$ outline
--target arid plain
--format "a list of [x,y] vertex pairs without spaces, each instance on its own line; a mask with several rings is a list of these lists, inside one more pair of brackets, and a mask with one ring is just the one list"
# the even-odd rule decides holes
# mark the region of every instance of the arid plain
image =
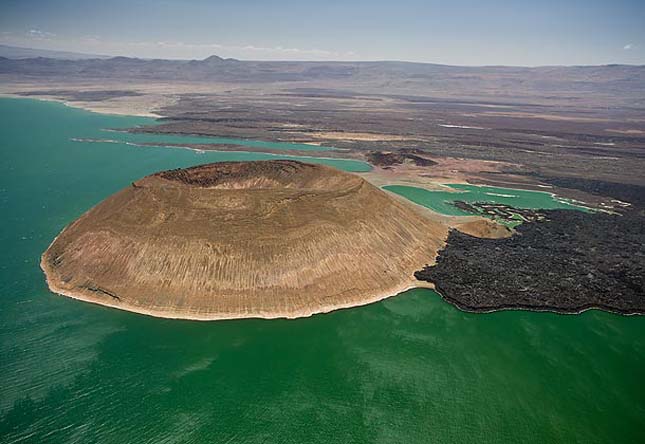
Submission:
[[[324,152],[325,157],[368,161],[373,169],[360,175],[374,186],[407,185],[430,190],[444,189],[446,183],[465,183],[550,192],[604,212],[619,214],[629,210],[630,220],[642,220],[645,160],[645,67],[624,65],[524,68],[502,67],[466,67],[392,62],[254,62],[210,57],[204,60],[180,61],[117,58],[72,61],[42,59],[0,60],[3,94],[61,101],[98,112],[158,117],[158,124],[131,129],[139,133],[211,136],[293,143],[336,148]],[[258,151],[284,155],[282,149],[203,142],[177,144],[182,147],[202,151]],[[637,276],[643,265],[637,256],[620,259],[621,252],[610,247],[608,253],[628,276]],[[581,219],[577,229],[583,233],[610,226],[590,213]],[[499,237],[499,228],[462,225],[462,231]],[[378,297],[370,290],[370,301],[412,285],[400,283],[384,286]],[[610,271],[593,285],[611,285],[616,274]],[[491,272],[510,282],[513,274],[500,268]],[[288,154],[311,156],[311,150],[288,150]],[[638,294],[643,289],[637,278],[629,287]],[[629,310],[641,311],[640,302],[627,304]],[[571,249],[597,248],[583,244],[586,237]],[[586,268],[600,266],[592,256]],[[465,266],[476,266],[477,260],[470,257]],[[586,286],[582,275],[572,279]],[[541,264],[548,256],[532,258]],[[495,248],[511,248],[497,243]],[[577,261],[572,256],[563,261]]]

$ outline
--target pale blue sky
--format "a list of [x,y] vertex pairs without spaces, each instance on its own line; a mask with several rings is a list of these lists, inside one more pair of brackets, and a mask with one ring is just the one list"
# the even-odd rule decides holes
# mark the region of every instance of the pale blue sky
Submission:
[[203,58],[211,54],[246,59],[300,60],[404,60],[466,65],[503,64],[507,65],[586,64],[624,63],[645,64],[645,0],[583,0],[489,1],[461,0],[446,1],[426,0],[371,1],[217,0],[117,0],[91,1],[69,0],[0,0],[0,44],[128,56],[171,58]]

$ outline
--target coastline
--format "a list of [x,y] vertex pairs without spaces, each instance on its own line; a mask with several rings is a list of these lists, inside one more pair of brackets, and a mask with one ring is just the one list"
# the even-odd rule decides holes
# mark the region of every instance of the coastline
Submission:
[[578,315],[593,310],[605,312],[621,316],[639,316],[645,314],[645,312],[636,310],[632,311],[622,311],[606,306],[590,304],[590,305],[571,310],[567,310],[556,307],[549,306],[541,307],[537,307],[525,305],[513,305],[481,308],[473,307],[459,303],[456,299],[446,296],[436,285],[433,289],[440,297],[445,302],[451,305],[461,311],[466,313],[481,314],[490,314],[499,312],[514,311],[519,311],[541,313],[550,313],[560,315]]
[[269,313],[265,312],[237,313],[214,315],[204,315],[148,309],[124,304],[112,303],[108,301],[89,297],[59,288],[49,277],[46,262],[42,256],[40,266],[44,273],[49,291],[55,294],[86,303],[146,316],[163,319],[194,321],[204,322],[228,320],[257,319],[269,320],[276,319],[295,320],[352,308],[370,305],[390,298],[399,296],[408,291],[416,289],[424,289],[433,290],[444,302],[465,313],[478,314],[491,314],[501,312],[518,311],[540,313],[549,313],[558,315],[573,316],[592,311],[599,311],[621,316],[639,316],[645,313],[640,311],[620,311],[609,307],[598,305],[591,305],[573,310],[567,310],[556,307],[537,307],[517,305],[481,308],[471,307],[461,304],[457,300],[447,296],[433,283],[415,280],[408,285],[403,285],[392,290],[382,292],[353,303],[325,305],[313,310],[290,311]]
[[436,265],[424,268],[415,274],[416,278],[435,283],[435,289],[445,301],[465,312],[484,313],[511,310],[576,314],[595,309],[622,315],[634,315],[645,314],[645,305],[642,301],[641,271],[642,265],[642,226],[638,226],[638,214],[627,212],[621,215],[613,215],[600,212],[588,213],[562,209],[544,211],[545,220],[525,223],[516,228],[518,235],[506,241],[489,243],[458,232],[451,232],[446,246],[439,254]]
[[110,103],[111,107],[99,106],[100,102],[95,102],[72,101],[45,95],[33,95],[27,96],[15,93],[1,92],[0,98],[26,99],[30,99],[48,102],[53,102],[62,104],[68,107],[81,109],[90,112],[100,114],[139,117],[147,117],[156,119],[165,117],[164,115],[151,111],[146,106],[144,110],[132,112],[132,106],[125,103],[120,104]]
[[[262,150],[253,151],[242,149],[233,149],[225,150],[219,149],[207,150],[201,149],[186,145],[179,144],[147,143],[141,143],[113,140],[71,139],[74,141],[96,143],[113,143],[124,144],[140,148],[154,148],[177,149],[188,150],[199,154],[203,154],[211,152],[216,153],[230,153],[261,154],[281,158],[297,159],[302,158],[317,159],[321,159],[333,161],[346,161],[361,162],[367,164],[373,169],[373,165],[364,160],[348,157],[332,157],[323,155],[319,156],[308,153],[325,153],[328,151],[313,151],[300,154],[290,154],[290,150],[285,150],[281,152]],[[370,171],[355,171],[354,174],[360,175],[369,173]],[[244,145],[237,145],[243,149]]]
[[369,305],[396,296],[413,289],[435,289],[434,284],[410,278],[409,282],[350,303],[333,304],[323,305],[311,310],[280,311],[270,312],[230,313],[221,314],[203,315],[187,312],[183,313],[178,311],[174,312],[170,311],[150,309],[125,304],[115,303],[108,300],[102,300],[63,289],[52,280],[51,271],[43,253],[39,266],[43,270],[48,288],[52,293],[91,304],[157,318],[183,320],[200,321],[204,322],[208,321],[250,319],[287,319],[291,320],[310,317],[314,315],[330,313],[334,311]]
[[[161,310],[139,307],[94,297],[65,290],[54,280],[50,279],[50,275],[43,258],[41,258],[41,268],[45,273],[48,286],[52,292],[66,296],[70,298],[145,315],[162,318],[196,320],[202,321],[247,318],[272,319],[280,318],[285,319],[295,319],[374,303],[415,288],[424,288],[437,289],[433,283],[426,283],[412,279],[403,284],[359,298],[355,301],[345,302],[337,304],[328,304],[305,310],[263,311],[244,313],[227,313],[215,315],[167,310]],[[576,314],[591,310],[599,310],[624,315],[644,314],[640,311],[624,312],[600,305],[591,305],[569,310],[556,307],[539,307],[512,305],[507,306],[478,308],[460,304],[446,297],[437,290],[441,297],[447,302],[464,312],[479,313],[490,313],[501,311],[520,310],[524,311],[547,312],[562,314]],[[454,229],[459,224],[456,218],[439,214],[428,208],[410,201],[386,190],[382,190],[402,201],[417,208],[423,212],[431,212],[436,219],[443,219],[444,224]],[[10,97],[18,99],[31,99],[61,103],[65,106],[83,109],[89,112],[102,112],[90,110],[76,104],[59,100],[35,97],[27,97],[3,94],[2,97]],[[155,146],[184,149],[199,151],[194,148],[176,145],[148,145],[124,142],[138,147]],[[549,191],[533,191],[551,196],[557,199],[557,194]],[[513,188],[503,187],[508,190],[527,191],[521,188]],[[416,186],[423,189],[429,188],[421,184],[415,185],[404,184],[410,186]],[[474,221],[477,216],[462,216]],[[358,173],[362,178],[369,173]],[[437,186],[445,186],[449,183],[437,184]],[[235,152],[248,152],[243,150],[235,150]],[[338,158],[325,157],[336,161]],[[282,156],[272,153],[266,153],[270,155]],[[569,205],[576,205],[565,201]]]

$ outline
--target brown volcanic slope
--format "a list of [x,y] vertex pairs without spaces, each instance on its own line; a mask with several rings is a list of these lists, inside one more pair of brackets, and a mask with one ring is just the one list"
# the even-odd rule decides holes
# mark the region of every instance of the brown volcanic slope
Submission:
[[105,200],[64,229],[43,255],[41,263],[52,291],[90,302],[162,317],[200,319],[298,317],[373,302],[414,286],[425,285],[414,279],[413,273],[434,260],[448,233],[448,226],[423,215],[421,210],[386,193],[357,176],[327,167],[290,161],[255,162],[210,164],[187,169],[166,171],[143,178]]

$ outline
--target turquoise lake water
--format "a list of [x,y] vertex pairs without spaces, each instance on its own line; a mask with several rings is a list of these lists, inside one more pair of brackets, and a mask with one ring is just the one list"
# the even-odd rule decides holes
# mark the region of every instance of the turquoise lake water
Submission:
[[[43,101],[0,99],[0,214],[2,255],[0,259],[0,443],[398,443],[645,443],[645,317],[624,317],[593,310],[577,316],[522,312],[471,314],[458,311],[430,290],[413,290],[372,305],[296,320],[249,320],[197,322],[158,319],[87,304],[49,293],[39,266],[39,257],[59,231],[91,206],[140,177],[159,170],[221,160],[276,158],[258,153],[197,153],[187,150],[100,143],[74,142],[69,139],[105,136],[103,129],[145,124],[146,119],[99,115]],[[353,171],[364,171],[370,167],[362,162],[319,159],[315,161]]]
[[470,203],[479,202],[488,202],[509,205],[519,208],[536,209],[575,209],[582,210],[586,208],[577,206],[572,202],[555,196],[551,193],[486,186],[481,186],[466,184],[451,184],[446,186],[446,190],[428,190],[416,187],[399,185],[389,185],[382,188],[400,195],[418,204],[431,209],[436,212],[447,215],[462,216],[473,215],[452,205],[453,201],[462,201]]

